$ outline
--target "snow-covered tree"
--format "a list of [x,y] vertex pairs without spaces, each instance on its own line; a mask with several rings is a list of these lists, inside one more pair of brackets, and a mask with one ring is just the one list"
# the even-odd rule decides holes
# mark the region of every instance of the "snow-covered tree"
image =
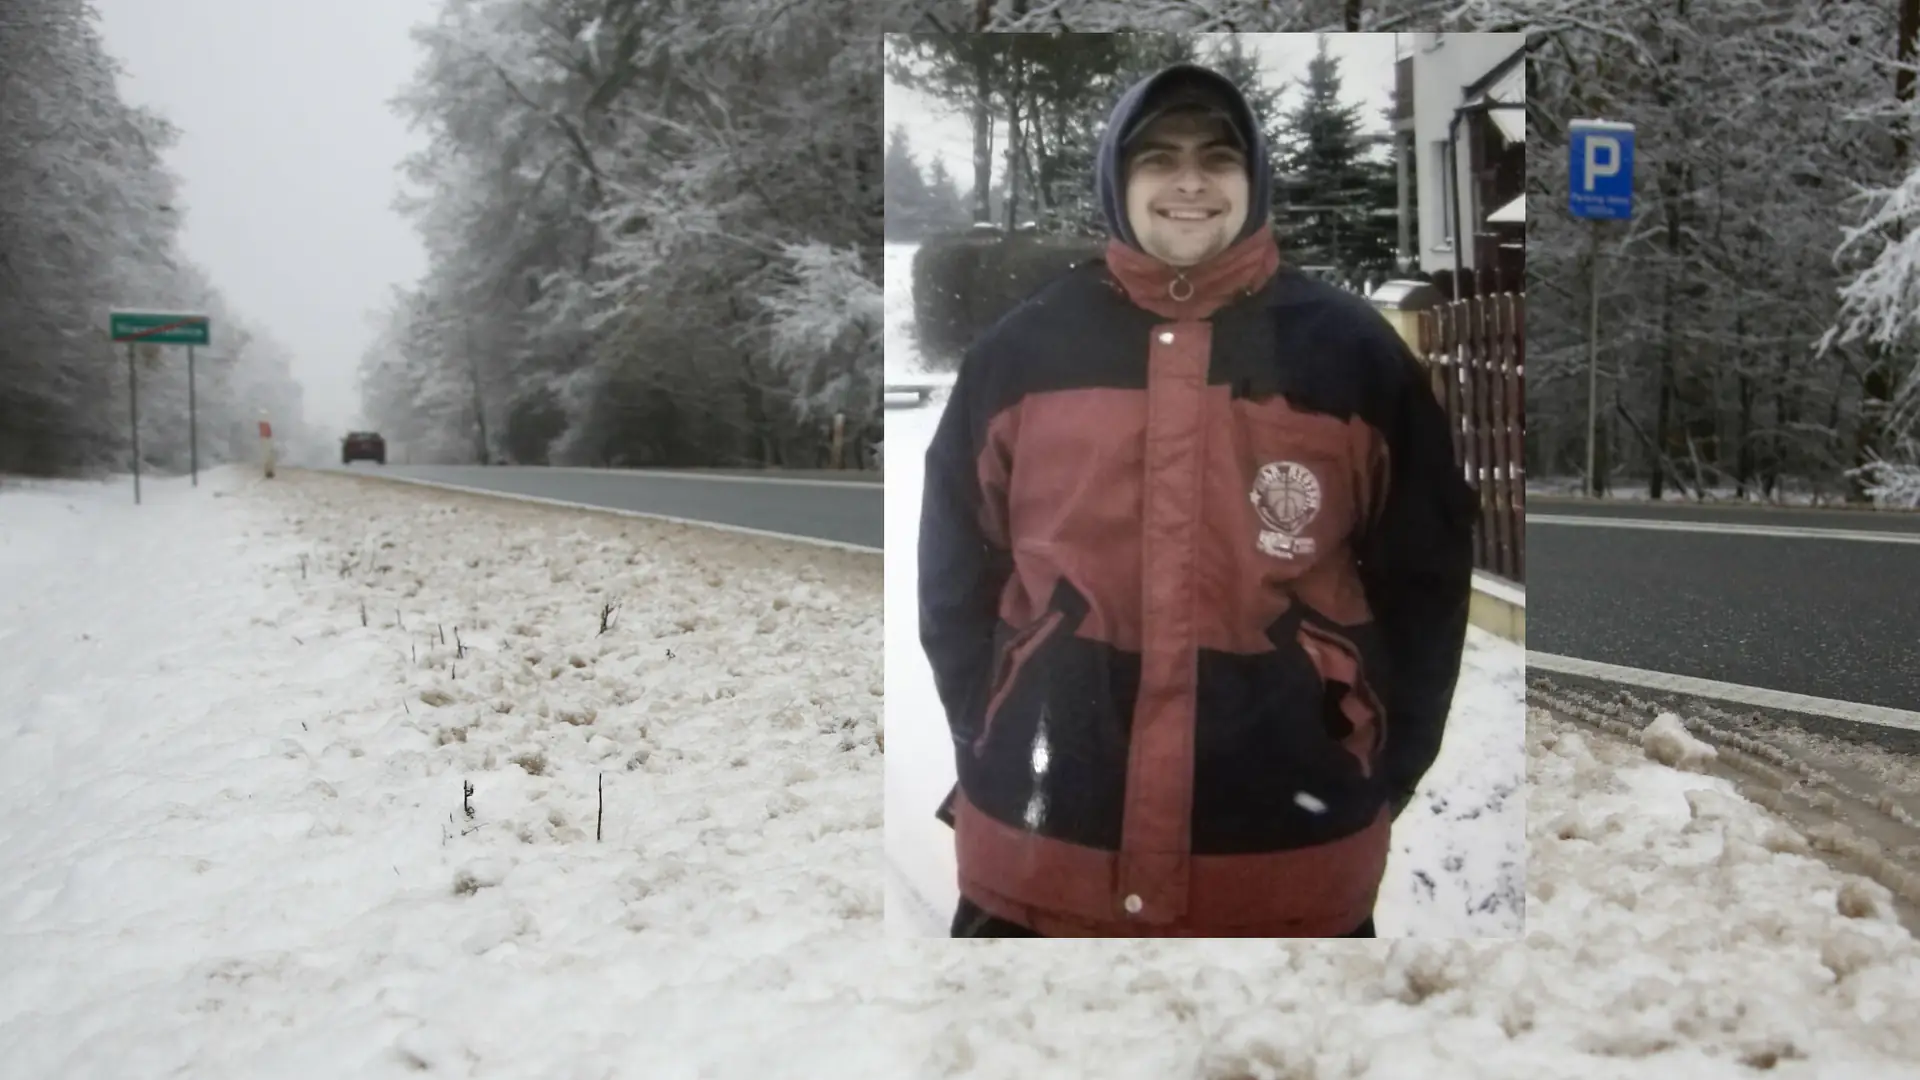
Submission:
[[[843,0],[811,6],[757,2],[583,4],[575,0],[447,0],[436,22],[418,32],[426,59],[398,105],[432,136],[431,147],[408,165],[415,189],[406,201],[430,252],[422,303],[395,305],[385,346],[363,365],[365,395],[405,391],[418,396],[424,442],[466,455],[629,464],[814,463],[823,453],[831,421],[818,411],[830,403],[856,428],[877,418],[878,397],[839,392],[879,370],[878,348],[817,348],[817,336],[778,306],[808,292],[816,275],[852,273],[878,291],[883,187],[878,134],[880,56],[868,43],[895,9]],[[850,287],[834,295],[843,304],[861,294]]]
[[[199,453],[206,464],[253,452],[252,422],[265,412],[278,424],[283,447],[311,451],[288,355],[227,308],[211,281],[178,251],[177,236],[188,211],[163,157],[178,135],[166,118],[123,102],[91,8],[82,0],[0,4],[0,144],[10,149],[0,160],[0,471],[55,474],[130,467],[127,350],[106,337],[107,314],[116,303],[205,312],[213,318],[214,345],[195,356]],[[188,422],[187,357],[180,346],[136,352],[140,399],[140,453],[149,468],[186,470],[193,439]]]
[[1301,263],[1332,265],[1351,276],[1390,268],[1393,261],[1395,222],[1377,212],[1394,208],[1395,195],[1388,166],[1371,153],[1362,131],[1359,106],[1344,101],[1338,60],[1328,53],[1324,35],[1301,83],[1302,99],[1282,117],[1275,155],[1278,174],[1286,178],[1287,201],[1275,208],[1287,223],[1289,255]]

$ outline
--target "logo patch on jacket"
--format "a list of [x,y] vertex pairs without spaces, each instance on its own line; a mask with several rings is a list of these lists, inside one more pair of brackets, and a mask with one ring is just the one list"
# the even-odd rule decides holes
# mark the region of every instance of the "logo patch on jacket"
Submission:
[[1286,559],[1312,554],[1315,546],[1312,538],[1301,535],[1317,514],[1322,504],[1321,482],[1306,465],[1291,461],[1281,461],[1265,465],[1259,470],[1249,497],[1265,527],[1258,536],[1258,549],[1270,556]]

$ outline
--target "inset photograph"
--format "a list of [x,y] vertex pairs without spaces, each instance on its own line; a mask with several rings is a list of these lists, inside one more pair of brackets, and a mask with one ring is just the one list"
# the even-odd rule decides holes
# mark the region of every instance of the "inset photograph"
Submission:
[[889,35],[885,51],[886,832],[890,934],[959,937],[1517,937],[1524,929],[1526,871],[1524,577],[1525,40],[1521,34]]

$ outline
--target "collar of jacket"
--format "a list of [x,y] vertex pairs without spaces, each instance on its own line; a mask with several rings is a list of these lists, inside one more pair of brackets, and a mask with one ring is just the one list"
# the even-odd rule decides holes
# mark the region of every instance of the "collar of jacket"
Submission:
[[1132,303],[1155,314],[1177,321],[1202,321],[1220,309],[1264,286],[1280,266],[1280,254],[1270,229],[1262,229],[1198,266],[1182,269],[1173,267],[1115,238],[1109,241],[1105,259],[1111,274]]

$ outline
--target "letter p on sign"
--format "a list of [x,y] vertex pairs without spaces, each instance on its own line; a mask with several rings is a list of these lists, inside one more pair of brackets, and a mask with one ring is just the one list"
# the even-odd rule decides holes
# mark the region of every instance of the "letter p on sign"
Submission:
[[1613,177],[1619,175],[1621,159],[1621,143],[1617,137],[1595,133],[1588,135],[1585,140],[1584,191],[1593,192],[1596,180],[1603,177]]

